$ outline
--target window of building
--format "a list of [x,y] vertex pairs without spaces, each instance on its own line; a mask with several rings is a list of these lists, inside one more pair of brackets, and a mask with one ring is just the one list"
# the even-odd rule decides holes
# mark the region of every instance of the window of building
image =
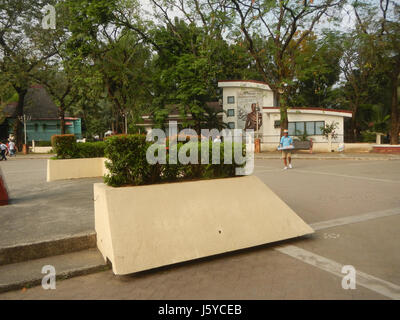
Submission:
[[275,130],[276,128],[280,128],[281,123],[280,120],[275,120],[274,122],[274,126]]
[[292,136],[301,135],[305,133],[308,135],[322,135],[322,132],[321,127],[325,127],[325,122],[323,121],[307,121],[305,122],[289,122],[288,128],[289,132],[289,135],[294,135]]
[[233,109],[228,109],[227,112],[227,116],[230,117],[234,117],[235,115],[235,110]]
[[325,127],[325,122],[323,121],[318,121],[320,122],[315,122],[315,128],[316,126],[315,133],[317,135],[321,135],[323,134],[322,131],[321,127]]
[[289,122],[288,127],[289,135],[293,136],[294,134],[295,136],[295,122]]
[[235,129],[235,123],[233,122],[228,122],[228,128],[231,129]]
[[235,97],[233,96],[228,96],[227,99],[228,104],[234,104],[235,102]]
[[314,135],[315,133],[315,122],[306,122],[305,125],[306,123],[306,128],[305,128],[308,135]]
[[305,122],[295,122],[295,135],[300,135],[304,134],[305,130]]

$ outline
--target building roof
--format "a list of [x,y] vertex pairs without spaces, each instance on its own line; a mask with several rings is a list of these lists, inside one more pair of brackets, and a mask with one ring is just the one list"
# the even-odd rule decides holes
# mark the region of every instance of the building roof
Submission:
[[265,82],[256,80],[221,80],[219,81],[218,82],[218,83],[223,82],[233,82],[231,83],[240,82],[254,83],[258,84],[269,85]]
[[[325,112],[334,113],[342,113],[342,116],[347,117],[352,117],[352,111],[348,110],[336,109],[318,108],[314,107],[309,108],[305,107],[293,107],[288,109],[288,112],[292,111],[296,112],[303,111],[307,113],[313,113],[313,111],[318,111],[314,113],[327,113]],[[278,107],[263,107],[263,110],[270,110],[273,112],[279,112],[280,108]]]
[[223,87],[221,88],[227,87],[231,87],[258,88],[266,90],[271,90],[270,86],[266,83],[261,81],[255,80],[225,80],[221,81],[218,81],[218,87]]
[[[59,120],[59,108],[55,104],[52,99],[43,86],[39,85],[35,85],[29,88],[24,101],[24,114],[31,117],[32,120]],[[9,104],[4,107],[2,112],[6,118],[15,118],[17,114],[17,104],[18,103],[14,102]],[[77,118],[71,118],[72,120]]]

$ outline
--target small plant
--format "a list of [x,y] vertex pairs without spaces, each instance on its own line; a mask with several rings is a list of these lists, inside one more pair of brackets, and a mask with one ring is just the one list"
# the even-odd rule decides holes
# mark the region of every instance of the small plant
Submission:
[[361,131],[362,141],[365,142],[372,143],[376,141],[376,134],[375,132],[367,131]]
[[334,140],[338,137],[338,135],[335,130],[339,127],[339,123],[337,122],[333,122],[330,124],[325,124],[325,126],[321,126],[320,128],[322,132],[322,135],[327,139],[328,139],[330,135],[333,141]]
[[302,133],[298,130],[296,130],[295,134],[296,140],[301,141],[309,141],[309,136],[307,132],[307,130],[306,130]]

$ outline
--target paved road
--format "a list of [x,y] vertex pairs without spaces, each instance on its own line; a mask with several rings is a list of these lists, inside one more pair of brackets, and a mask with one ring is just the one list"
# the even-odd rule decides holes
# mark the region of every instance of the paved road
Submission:
[[5,177],[11,199],[11,205],[0,208],[0,247],[2,247],[51,239],[94,230],[93,187],[93,182],[101,182],[102,178],[64,181],[46,182],[47,159],[13,159],[0,162],[0,166]]
[[[0,295],[0,299],[234,299],[400,299],[400,231],[400,161],[295,160],[293,170],[283,171],[281,161],[272,159],[257,159],[256,164],[256,175],[271,188],[308,223],[316,229],[316,233],[308,237],[199,260],[118,278],[109,271],[57,282],[57,290],[45,291],[40,287]],[[77,209],[76,200],[83,201],[90,193],[92,181],[80,180],[53,185],[61,192],[53,191],[60,200],[65,196],[70,197],[69,192],[76,195],[68,204],[73,213]],[[356,290],[343,290],[341,269],[343,265],[352,265],[357,271]],[[35,175],[40,183],[27,179],[29,188],[39,187],[43,181],[44,164],[38,163],[33,171],[27,165],[31,162],[22,163],[17,167],[25,167],[27,178]],[[40,198],[45,195],[51,202],[52,194],[49,190],[43,194],[39,192],[30,195]],[[22,180],[14,185],[18,192],[22,193]],[[69,216],[62,213],[63,220]],[[8,178],[18,178],[10,174]],[[3,170],[8,168],[2,163]],[[56,216],[58,211],[54,208]]]

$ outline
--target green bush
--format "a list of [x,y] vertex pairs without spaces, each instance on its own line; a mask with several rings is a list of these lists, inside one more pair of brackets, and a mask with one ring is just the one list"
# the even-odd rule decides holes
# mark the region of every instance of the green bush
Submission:
[[362,142],[369,142],[371,143],[376,142],[376,134],[374,132],[366,131],[362,131],[361,134],[362,138]]
[[51,138],[52,147],[57,156],[58,159],[66,159],[73,158],[76,151],[76,143],[75,136],[72,134],[68,134],[64,135],[53,135]]
[[54,152],[57,154],[56,158],[59,159],[89,158],[104,157],[105,142],[95,142],[77,143],[74,135],[53,135],[52,138],[52,144]]
[[[235,176],[235,169],[240,166],[236,164],[224,164],[224,144],[220,143],[220,164],[212,164],[212,143],[209,143],[209,164],[169,164],[169,159],[171,150],[169,146],[165,144],[167,159],[167,164],[149,164],[146,158],[147,149],[154,143],[146,141],[146,137],[142,135],[126,135],[124,136],[114,136],[107,139],[105,143],[105,157],[110,160],[106,162],[106,166],[109,170],[109,174],[104,177],[105,183],[111,186],[116,187],[130,185],[142,185],[166,182],[230,177]],[[176,148],[178,153],[183,146],[189,147],[193,142],[187,143],[178,143],[171,148]],[[197,144],[199,159],[201,154],[201,148],[206,146],[204,142],[195,143]],[[234,146],[232,143],[232,150]]]
[[105,143],[103,142],[87,142],[85,143],[77,143],[75,147],[74,159],[75,158],[91,158],[104,157]]
[[[50,141],[35,141],[35,146],[38,147],[47,147],[52,146],[52,142]],[[32,146],[32,142],[28,143],[31,145],[29,146]]]

